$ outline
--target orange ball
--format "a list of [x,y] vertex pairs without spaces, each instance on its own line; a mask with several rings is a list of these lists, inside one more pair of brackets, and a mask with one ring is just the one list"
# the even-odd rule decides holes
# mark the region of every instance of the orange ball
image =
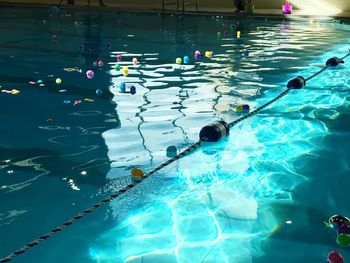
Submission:
[[144,176],[144,172],[140,169],[137,168],[133,168],[131,171],[132,178],[136,180],[142,180]]

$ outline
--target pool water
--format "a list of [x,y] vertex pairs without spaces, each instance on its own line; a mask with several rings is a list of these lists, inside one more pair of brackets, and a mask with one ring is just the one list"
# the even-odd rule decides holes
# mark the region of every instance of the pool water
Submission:
[[[130,170],[135,167],[148,171],[167,159],[166,147],[174,145],[180,150],[197,141],[201,127],[216,120],[232,121],[243,115],[235,111],[236,105],[249,104],[253,110],[280,93],[288,80],[298,75],[306,77],[319,70],[329,57],[345,55],[349,49],[349,25],[332,23],[332,19],[319,20],[299,19],[287,20],[258,18],[186,17],[73,10],[62,10],[62,16],[50,15],[51,8],[2,7],[0,11],[0,90],[0,123],[0,258],[5,256],[110,194],[130,183]],[[350,215],[348,196],[350,157],[350,105],[349,58],[345,64],[335,69],[329,69],[309,82],[304,90],[295,90],[259,114],[246,120],[232,129],[228,138],[216,144],[206,144],[198,150],[167,167],[112,202],[19,257],[13,262],[165,262],[259,262],[325,262],[329,251],[338,250],[346,260],[350,260],[350,248],[337,246],[335,233],[328,230],[323,223],[333,214]],[[119,86],[122,81],[136,86],[136,95],[119,93]],[[117,53],[122,55],[121,66],[129,66],[129,74],[126,78],[115,67]],[[214,51],[214,58],[193,59],[194,50]],[[176,65],[175,58],[190,56],[190,64]],[[84,75],[87,69],[94,69],[95,77],[90,80]],[[92,65],[100,58],[105,65],[100,68]],[[139,62],[135,67],[131,61],[135,56]],[[56,77],[63,79],[61,84],[55,84]],[[32,83],[42,79],[44,86]],[[14,89],[21,92],[17,94],[7,93]],[[95,94],[101,88],[103,95]],[[239,29],[241,38],[235,37]],[[247,49],[250,56],[243,56]]]

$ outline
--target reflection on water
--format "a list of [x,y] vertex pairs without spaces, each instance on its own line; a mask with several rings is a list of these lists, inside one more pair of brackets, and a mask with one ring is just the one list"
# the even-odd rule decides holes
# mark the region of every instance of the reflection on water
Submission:
[[[253,109],[276,95],[288,79],[297,74],[307,75],[318,70],[333,49],[339,54],[346,53],[346,47],[337,48],[334,41],[345,41],[348,27],[325,23],[311,24],[307,20],[289,21],[266,21],[262,19],[225,19],[206,17],[178,17],[108,13],[83,13],[60,17],[48,17],[40,11],[27,9],[15,24],[14,13],[3,14],[0,32],[16,32],[5,36],[0,45],[1,87],[21,89],[19,96],[0,96],[2,110],[0,114],[1,126],[0,172],[1,198],[8,201],[0,207],[0,232],[5,235],[15,232],[0,248],[1,256],[60,223],[106,194],[116,191],[130,182],[129,170],[136,166],[148,171],[166,159],[166,147],[175,145],[182,149],[197,140],[200,128],[216,119],[233,120],[242,115],[234,110],[238,104],[248,103]],[[344,181],[349,168],[347,153],[341,158],[330,158],[333,147],[346,137],[347,129],[342,123],[348,119],[348,84],[345,65],[341,70],[327,72],[309,85],[307,89],[296,92],[233,129],[228,139],[216,145],[208,145],[164,170],[79,224],[17,261],[34,262],[39,258],[46,262],[287,262],[281,248],[275,253],[269,253],[284,244],[291,250],[299,246],[310,248],[312,241],[315,252],[309,262],[323,261],[322,253],[331,248],[331,241],[320,226],[315,227],[318,239],[305,238],[312,232],[302,230],[317,221],[322,222],[338,205],[344,213],[346,207],[333,192],[342,187],[336,183],[322,195],[310,197],[310,188],[324,189],[332,167],[337,167],[337,177]],[[194,50],[215,51],[212,59],[193,60]],[[126,78],[115,68],[117,53],[123,57],[120,66],[129,66],[129,74]],[[126,82],[127,89],[133,84],[137,91],[135,95],[119,92],[120,82]],[[176,65],[175,59],[187,55],[192,59],[188,65]],[[43,79],[47,87],[29,86],[27,81]],[[302,253],[290,257],[300,263],[309,249],[304,249]],[[87,69],[95,70],[95,79],[89,80],[84,76]],[[92,65],[98,58],[105,62],[101,68]],[[57,76],[64,82],[59,86],[53,83]],[[63,71],[68,67],[80,69],[72,72]],[[138,65],[131,64],[134,57],[140,61]],[[104,90],[102,95],[96,95],[96,89]],[[58,43],[52,44],[53,34]],[[239,29],[242,38],[236,37]]]

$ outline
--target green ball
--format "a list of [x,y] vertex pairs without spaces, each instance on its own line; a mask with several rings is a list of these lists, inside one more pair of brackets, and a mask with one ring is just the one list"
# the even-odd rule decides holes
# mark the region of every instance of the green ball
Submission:
[[120,65],[118,64],[115,65],[115,70],[119,71],[120,69]]
[[56,84],[61,84],[62,82],[63,81],[59,78],[56,79]]
[[343,233],[338,235],[336,240],[339,245],[344,246],[349,246],[350,244],[350,235],[348,234]]
[[97,67],[98,66],[98,62],[94,61],[96,62],[93,62],[93,66]]

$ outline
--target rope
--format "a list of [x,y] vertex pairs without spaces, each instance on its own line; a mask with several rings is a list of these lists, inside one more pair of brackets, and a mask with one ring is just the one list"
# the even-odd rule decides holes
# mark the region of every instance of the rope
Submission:
[[323,68],[309,77],[304,80],[308,81],[315,77],[327,69],[328,67],[327,66]]
[[348,57],[349,55],[350,57],[350,51],[349,49],[349,53],[340,59],[342,59],[342,60]]
[[126,188],[121,189],[115,193],[110,195],[89,208],[84,210],[62,224],[53,229],[49,232],[32,241],[21,248],[15,251],[6,257],[0,260],[0,263],[6,263],[12,261],[16,257],[26,252],[33,247],[38,245],[43,241],[49,238],[55,234],[62,231],[69,226],[75,223],[86,216],[102,206],[110,202],[114,199],[131,189],[142,182],[143,180],[167,166],[177,160],[190,153],[196,149],[200,147],[201,143],[207,139],[205,138],[193,144],[172,158],[168,160],[144,175],[142,179],[138,181],[134,181],[125,187]]
[[234,125],[235,125],[244,120],[256,114],[271,104],[275,102],[280,99],[286,95],[290,92],[290,89],[287,89],[274,98],[263,105],[257,108],[249,113],[234,121],[228,124],[231,129]]
[[[13,252],[9,255],[2,259],[0,259],[0,263],[6,263],[11,261],[18,256],[26,252],[33,247],[37,246],[38,244],[54,235],[56,233],[60,232],[66,228],[102,206],[110,202],[124,193],[133,188],[147,178],[153,174],[177,160],[187,155],[195,150],[201,146],[202,142],[206,142],[207,138],[201,138],[201,139],[184,150],[172,158],[161,164],[143,176],[142,180],[134,181],[128,185],[124,188],[119,190],[115,193],[110,195],[94,205],[84,210],[62,224],[53,229],[49,232],[32,241],[21,248]],[[288,94],[292,89],[287,89],[274,98],[251,112],[232,122],[228,124],[230,128],[242,121],[256,114],[271,104],[282,98]],[[328,68],[327,66],[322,69],[305,80],[309,80],[321,73]],[[343,59],[349,56],[350,52],[342,58]]]

